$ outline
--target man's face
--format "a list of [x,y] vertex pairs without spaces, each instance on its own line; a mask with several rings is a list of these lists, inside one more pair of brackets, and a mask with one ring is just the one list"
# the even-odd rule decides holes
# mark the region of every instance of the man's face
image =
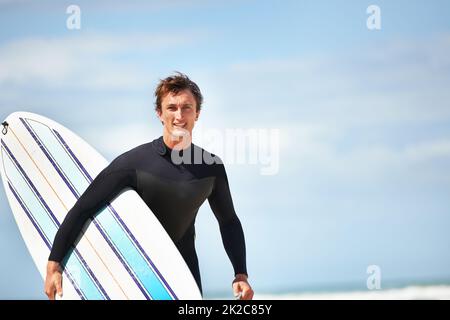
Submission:
[[176,94],[170,92],[162,99],[161,106],[161,111],[158,111],[158,115],[164,126],[164,130],[172,136],[177,137],[185,136],[187,132],[192,136],[192,131],[200,112],[197,112],[196,101],[192,93],[188,88]]

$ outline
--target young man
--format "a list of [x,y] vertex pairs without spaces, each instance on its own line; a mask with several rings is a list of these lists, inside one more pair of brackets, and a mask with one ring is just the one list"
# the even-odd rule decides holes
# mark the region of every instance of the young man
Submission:
[[253,291],[247,280],[245,242],[242,227],[234,209],[224,166],[218,157],[207,152],[192,143],[192,130],[200,114],[203,98],[198,86],[185,75],[179,73],[161,81],[155,91],[156,100],[155,109],[163,125],[163,135],[151,142],[137,147],[119,156],[97,176],[68,213],[56,234],[49,258],[45,283],[45,292],[50,299],[54,299],[56,293],[62,296],[62,271],[61,262],[75,242],[86,222],[125,188],[133,188],[139,194],[161,223],[181,253],[192,273],[201,291],[202,290],[199,267],[195,247],[195,220],[199,207],[207,199],[219,223],[223,244],[234,268],[235,276],[233,283],[233,293],[243,299],[253,299]]

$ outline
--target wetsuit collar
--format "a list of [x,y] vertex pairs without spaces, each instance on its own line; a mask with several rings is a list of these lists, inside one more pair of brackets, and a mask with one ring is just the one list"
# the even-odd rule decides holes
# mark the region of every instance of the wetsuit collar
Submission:
[[[163,156],[172,151],[172,149],[170,148],[164,143],[163,136],[161,136],[157,139],[156,139],[152,142],[152,146],[153,146],[159,155]],[[186,149],[184,149],[180,151],[180,155],[184,154],[183,153],[183,151],[190,150],[193,145],[191,142],[191,145]]]

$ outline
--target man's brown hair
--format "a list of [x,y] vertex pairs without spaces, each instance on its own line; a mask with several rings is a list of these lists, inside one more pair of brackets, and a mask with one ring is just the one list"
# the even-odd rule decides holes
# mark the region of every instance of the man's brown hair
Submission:
[[162,100],[169,92],[176,94],[186,89],[190,90],[194,97],[196,101],[196,112],[200,111],[203,101],[203,97],[198,86],[184,74],[177,71],[175,74],[164,79],[160,81],[155,91],[156,102],[155,103],[155,109],[157,112],[161,112],[161,106]]

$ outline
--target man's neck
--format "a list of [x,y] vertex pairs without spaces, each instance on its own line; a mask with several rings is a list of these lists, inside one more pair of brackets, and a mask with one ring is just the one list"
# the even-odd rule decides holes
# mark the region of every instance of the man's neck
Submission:
[[165,130],[163,132],[163,140],[166,146],[171,149],[176,150],[186,149],[189,148],[192,142],[192,132],[190,132],[186,131],[186,135],[182,136],[174,136]]

